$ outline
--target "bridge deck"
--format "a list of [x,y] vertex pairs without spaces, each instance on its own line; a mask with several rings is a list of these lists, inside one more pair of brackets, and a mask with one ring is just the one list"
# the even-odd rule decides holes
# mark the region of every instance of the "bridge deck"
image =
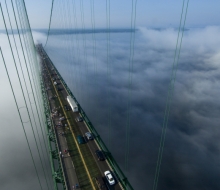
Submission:
[[[42,68],[43,78],[47,88],[47,94],[50,100],[51,112],[57,110],[62,116],[53,116],[53,120],[56,126],[55,130],[61,154],[63,166],[65,170],[66,176],[66,180],[68,185],[68,189],[73,189],[73,185],[79,184],[81,189],[89,190],[94,189],[99,189],[95,182],[94,178],[98,176],[102,176],[105,182],[108,189],[114,190],[118,190],[122,189],[121,185],[117,181],[115,176],[116,184],[112,186],[110,186],[104,176],[104,171],[108,170],[112,170],[107,162],[108,161],[98,161],[97,157],[95,154],[95,150],[100,149],[97,144],[95,139],[89,141],[85,144],[80,145],[77,143],[76,136],[79,135],[85,136],[83,135],[90,130],[88,128],[84,122],[77,122],[76,119],[80,113],[69,110],[70,111],[65,110],[64,105],[68,105],[66,98],[68,94],[62,82],[58,79],[57,74],[53,68],[53,66],[47,58],[46,52],[42,49],[40,55],[43,63]],[[61,122],[63,126],[59,126],[60,121],[59,118],[63,116],[65,119]],[[68,149],[68,153],[64,153],[65,149]],[[58,87],[63,90],[58,91],[57,88]],[[54,84],[55,80],[58,84]]]

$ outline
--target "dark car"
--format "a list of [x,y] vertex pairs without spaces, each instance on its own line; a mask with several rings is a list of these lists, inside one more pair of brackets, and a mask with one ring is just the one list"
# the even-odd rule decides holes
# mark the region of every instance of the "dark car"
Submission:
[[84,144],[85,143],[85,139],[80,135],[78,135],[77,138],[78,143],[80,144]]
[[100,150],[96,150],[95,152],[96,156],[97,154],[98,160],[102,161],[106,160],[105,159],[103,152]]
[[65,110],[67,111],[71,110],[71,107],[67,105],[64,105]]
[[61,91],[63,89],[61,88],[57,88],[57,91]]
[[95,177],[95,180],[97,185],[99,189],[100,190],[107,190],[107,188],[104,182],[102,177],[101,176],[99,177]]

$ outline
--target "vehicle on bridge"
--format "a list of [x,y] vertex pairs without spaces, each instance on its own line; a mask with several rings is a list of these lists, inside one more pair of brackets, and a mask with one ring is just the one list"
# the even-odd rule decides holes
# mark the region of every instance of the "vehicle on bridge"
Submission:
[[78,122],[82,122],[83,120],[83,118],[79,116],[76,118],[77,123]]
[[67,105],[64,105],[64,109],[67,111],[70,111],[71,109],[71,107]]
[[86,136],[88,140],[93,140],[93,137],[91,133],[90,132],[86,132],[85,135]]
[[74,112],[78,112],[78,106],[77,105],[71,96],[67,96],[67,100],[73,111]]
[[96,150],[95,153],[97,156],[99,161],[104,161],[105,159],[103,152],[100,150]]
[[78,143],[80,144],[84,144],[85,143],[85,139],[80,135],[78,135],[77,138]]
[[106,178],[110,185],[114,185],[115,183],[115,181],[110,171],[105,171],[104,173]]
[[63,89],[61,87],[55,86],[57,87],[57,91],[61,91]]

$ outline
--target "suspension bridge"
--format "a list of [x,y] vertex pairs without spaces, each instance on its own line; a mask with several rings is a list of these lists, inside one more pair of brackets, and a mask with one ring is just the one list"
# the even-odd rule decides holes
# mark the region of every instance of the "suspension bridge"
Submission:
[[[13,84],[12,74],[10,74],[10,68],[4,55],[4,50],[1,45],[1,58],[5,69],[16,106],[17,111],[28,148],[29,153],[35,169],[36,177],[39,183],[39,189],[71,189],[75,188],[87,190],[95,189],[128,190],[133,190],[133,187],[115,159],[99,133],[83,109],[81,103],[72,92],[46,51],[47,44],[49,43],[52,34],[51,27],[54,15],[54,8],[56,1],[52,0],[49,26],[47,32],[47,36],[45,44],[34,44],[33,32],[31,28],[24,0],[6,1],[0,5],[4,31],[7,37],[7,43],[11,58],[10,62],[13,66],[14,72],[17,77],[18,92]],[[159,176],[165,138],[176,74],[181,47],[189,1],[183,0],[182,9],[179,27],[172,72],[169,87],[159,150],[157,164],[154,181],[153,190],[157,189],[158,180]],[[125,152],[125,158],[124,160],[125,170],[129,170],[129,150],[132,145],[130,142],[130,117],[132,90],[132,76],[134,60],[134,48],[136,25],[136,8],[137,0],[132,0],[130,36],[130,54],[128,59],[129,65],[127,113],[126,117]],[[80,1],[81,24],[82,26],[80,30],[73,30],[77,34],[75,44],[79,46],[78,33],[82,32],[83,36],[82,46],[83,50],[81,54],[86,65],[88,59],[86,49],[86,32],[91,34],[93,40],[92,49],[94,62],[96,62],[96,55],[98,51],[96,46],[94,0],[91,0],[91,21],[92,29],[85,31],[84,10],[84,6],[83,1]],[[63,9],[59,13],[60,22],[63,28],[68,29],[78,28],[79,21],[77,21],[75,1],[65,2],[58,1]],[[110,66],[110,0],[106,0],[106,48],[107,77],[110,81],[112,76]],[[46,188],[42,184],[42,180],[39,176],[39,169],[36,165],[36,158],[34,157],[26,129],[27,126],[31,127],[45,181]],[[109,107],[106,118],[109,126],[107,130],[109,134],[108,144],[111,144],[111,120],[112,108]],[[50,162],[51,174],[46,170],[44,161],[48,159]],[[66,47],[73,42],[70,36],[66,36]],[[76,47],[71,59],[81,52]],[[72,47],[68,46],[66,51],[73,52]],[[18,100],[18,93],[23,99],[20,103]],[[94,71],[96,72],[98,64],[94,63]],[[75,109],[68,99],[68,98],[74,103]],[[70,10],[69,5],[73,6],[73,10]],[[51,177],[53,182],[49,182]],[[46,147],[46,151],[42,150]],[[105,173],[109,170],[109,174]],[[109,91],[107,95],[109,98]]]
[[[43,80],[42,81],[44,100],[47,100],[48,119],[50,124],[49,131],[49,139],[56,143],[57,147],[54,151],[54,155],[50,155],[56,159],[60,158],[60,170],[55,178],[56,182],[63,182],[65,189],[70,189],[76,184],[80,184],[79,186],[83,189],[125,189],[132,189],[132,187],[117,164],[96,130],[76,99],[55,67],[41,45],[36,45],[41,58]],[[112,175],[114,176],[112,180],[116,181],[114,187],[108,185],[108,181],[103,180],[103,175],[105,171],[113,171]],[[68,108],[67,96],[72,96],[78,107],[78,112],[73,112],[73,110]],[[97,150],[102,150],[105,161],[100,161],[99,157],[95,154]],[[80,145],[77,138],[80,134],[81,135],[86,144],[84,145]],[[92,140],[89,139],[84,135],[89,132],[92,134]],[[82,118],[83,122],[80,120],[77,118]],[[66,172],[62,169],[66,167]]]

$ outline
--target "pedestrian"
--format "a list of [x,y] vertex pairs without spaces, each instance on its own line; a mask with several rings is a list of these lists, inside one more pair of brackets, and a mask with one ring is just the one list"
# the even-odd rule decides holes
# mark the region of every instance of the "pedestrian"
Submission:
[[73,184],[73,189],[75,189],[75,186]]

